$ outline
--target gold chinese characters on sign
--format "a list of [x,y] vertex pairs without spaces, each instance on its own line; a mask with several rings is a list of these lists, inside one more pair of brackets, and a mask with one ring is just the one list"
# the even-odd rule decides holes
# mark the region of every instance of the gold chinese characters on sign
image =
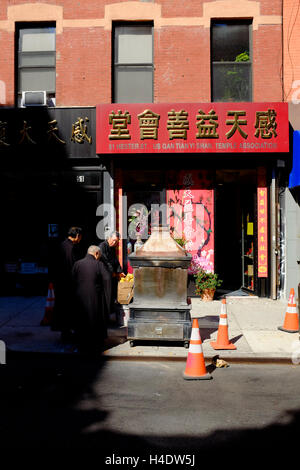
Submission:
[[28,125],[27,121],[24,120],[23,123],[23,127],[21,131],[20,130],[21,137],[19,141],[19,144],[23,144],[25,143],[30,144],[34,144],[35,145],[36,143],[31,137],[30,135],[32,127]]
[[48,142],[54,141],[59,143],[62,144],[66,144],[66,142],[64,140],[60,139],[57,133],[58,133],[58,129],[57,120],[53,120],[49,122],[48,123],[48,128],[47,132],[48,136]]
[[75,143],[83,144],[86,140],[90,145],[92,142],[92,137],[88,135],[88,129],[86,124],[84,123],[90,121],[87,117],[84,119],[80,117],[78,117],[77,121],[73,124],[72,125],[72,130],[71,141]]
[[187,139],[187,130],[189,129],[188,114],[185,110],[181,110],[178,112],[176,112],[172,109],[168,114],[167,128],[169,133],[169,139],[171,140],[175,138],[183,139]]
[[[207,113],[200,109],[195,117],[195,127],[199,130],[195,135],[196,139],[217,139],[220,137],[218,132],[219,122],[219,118],[214,109],[212,109]],[[168,133],[169,140],[178,139],[187,139],[190,126],[188,116],[188,112],[183,109],[176,111],[172,109],[167,114],[166,129]],[[118,110],[117,112],[111,111],[109,115],[109,124],[111,125],[109,137],[110,140],[116,140],[131,139],[130,128],[128,125],[132,123],[132,115],[127,111]],[[273,137],[277,137],[277,132],[276,113],[274,109],[269,109],[266,111],[257,111],[254,126],[255,131],[253,136],[257,138],[269,139]],[[159,125],[161,116],[147,108],[143,113],[141,113],[136,116],[139,123],[140,136],[140,140],[149,139],[157,140],[159,136]],[[245,110],[228,110],[225,125],[231,127],[225,134],[227,139],[232,138],[237,131],[243,139],[248,139],[248,134],[244,128],[248,123]]]
[[270,139],[272,136],[277,137],[276,126],[277,128],[276,117],[277,113],[273,110],[269,109],[268,110],[267,112],[256,112],[256,116],[255,129],[256,127],[255,136],[257,137],[261,136],[260,137],[264,139]]
[[257,220],[258,224],[258,277],[268,277],[268,229],[267,206],[268,202],[267,201],[267,187],[258,187],[257,192],[257,210],[258,216]]
[[147,109],[142,113],[138,115],[140,131],[140,138],[141,140],[148,139],[153,139],[157,140],[158,136],[158,132],[159,122],[160,116],[157,114]]
[[[197,121],[196,125],[198,129],[198,133],[196,134],[196,138],[219,138],[219,136],[217,132],[217,128],[219,125],[217,121],[218,120],[218,116],[217,116],[215,111],[213,110],[209,111],[209,113],[205,115],[204,111],[200,110],[199,109],[199,114],[197,116]],[[208,121],[208,123],[206,122],[204,121]]]
[[116,114],[113,110],[109,116],[109,124],[112,124],[112,128],[109,137],[109,139],[131,139],[128,128],[127,127],[131,122],[131,116],[127,110],[123,113],[119,109],[117,113]]
[[[37,145],[36,139],[38,140],[39,144],[44,143],[59,145],[65,145],[66,141],[61,138],[59,130],[59,125],[56,119],[53,119],[45,123],[35,121],[34,125],[30,122],[26,120],[21,121],[16,128],[14,122],[9,123],[5,121],[0,120],[0,148],[10,147],[13,145]],[[89,119],[87,118],[78,117],[78,119],[72,124],[72,128],[68,131],[64,130],[65,133],[71,134],[70,141],[80,145],[86,142],[91,145],[93,137],[89,135],[88,125]],[[11,142],[8,141],[8,135],[10,135]],[[14,129],[14,135],[12,135],[12,129]],[[10,133],[7,132],[9,128]]]
[[246,111],[228,111],[227,115],[229,116],[233,116],[235,118],[226,120],[226,125],[232,125],[232,126],[231,130],[226,133],[226,137],[229,138],[233,136],[236,131],[237,129],[238,131],[242,137],[246,139],[248,136],[248,134],[242,130],[241,125],[247,125],[247,120],[245,119],[240,119],[239,120],[240,116],[244,116],[246,115]]

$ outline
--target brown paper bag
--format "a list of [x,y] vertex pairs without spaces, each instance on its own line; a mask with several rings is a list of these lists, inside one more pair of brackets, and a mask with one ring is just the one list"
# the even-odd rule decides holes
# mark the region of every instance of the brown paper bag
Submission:
[[117,298],[118,302],[121,304],[129,304],[133,297],[134,288],[134,284],[133,279],[132,281],[122,282],[119,281],[118,285]]

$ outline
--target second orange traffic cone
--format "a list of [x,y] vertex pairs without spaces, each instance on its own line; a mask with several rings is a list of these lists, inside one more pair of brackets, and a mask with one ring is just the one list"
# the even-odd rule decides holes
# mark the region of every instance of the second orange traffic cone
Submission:
[[235,350],[236,346],[232,343],[229,341],[228,332],[227,307],[226,309],[226,298],[222,299],[221,309],[219,321],[219,325],[217,337],[217,341],[213,342],[210,343],[212,347],[216,350],[224,349],[225,350]]
[[54,292],[53,284],[49,283],[47,299],[46,300],[46,304],[44,316],[40,324],[43,326],[46,326],[51,325],[52,320],[53,316],[53,312],[55,299]]
[[288,306],[287,309],[283,326],[278,327],[278,329],[286,332],[293,333],[298,332],[299,330],[299,317],[297,311],[297,309],[294,297],[295,295],[294,290],[295,289],[291,288],[288,302]]
[[198,321],[197,319],[193,319],[192,330],[190,341],[189,349],[185,371],[183,375],[184,379],[188,380],[207,379],[212,379],[212,376],[208,373],[206,369],[202,347],[202,343],[200,333]]

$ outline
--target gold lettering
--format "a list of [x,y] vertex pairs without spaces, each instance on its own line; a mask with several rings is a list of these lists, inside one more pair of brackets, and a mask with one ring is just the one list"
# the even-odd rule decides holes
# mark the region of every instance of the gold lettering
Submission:
[[109,124],[110,124],[114,125],[110,132],[109,138],[110,140],[127,139],[131,139],[131,137],[128,128],[127,130],[127,125],[131,123],[131,116],[127,110],[123,114],[121,110],[118,110],[117,115],[113,110],[109,116]]
[[87,135],[87,125],[83,123],[86,122],[90,121],[89,120],[86,116],[85,121],[83,118],[79,117],[77,121],[73,124],[72,125],[72,134],[70,140],[76,143],[82,144],[85,140],[86,141],[90,144],[92,143],[92,137]]
[[259,266],[258,271],[261,273],[266,273],[267,271],[267,267],[265,266]]
[[272,136],[277,137],[276,127],[277,129],[276,117],[277,115],[274,109],[268,109],[268,111],[259,112],[261,111],[256,112],[256,119],[255,126],[256,130],[254,135],[258,138],[259,137],[266,139],[270,139]]
[[61,144],[66,144],[66,142],[59,138],[58,134],[57,136],[58,129],[57,122],[56,120],[53,120],[47,123],[49,128],[47,132],[48,136],[48,140],[49,142],[53,140]]
[[160,115],[157,114],[148,109],[142,113],[138,115],[140,130],[140,136],[141,140],[148,139],[152,139],[157,140],[158,136],[158,132]]
[[227,138],[231,138],[237,130],[238,130],[241,136],[246,139],[249,135],[241,129],[239,125],[246,125],[248,120],[244,119],[239,119],[240,116],[244,116],[246,115],[246,111],[228,111],[227,115],[229,116],[233,116],[235,118],[226,120],[226,125],[232,125],[232,126],[231,130],[226,133]]
[[34,144],[35,146],[36,142],[30,137],[29,133],[32,127],[27,125],[27,121],[23,121],[23,128],[20,132],[21,136],[21,138],[19,142],[19,145],[25,143]]
[[[201,110],[199,110],[199,114],[195,117],[197,117],[197,121],[196,125],[198,129],[198,133],[196,134],[196,138],[219,138],[219,136],[217,132],[217,128],[219,125],[216,121],[218,120],[218,116],[216,114],[214,110],[209,111],[209,112],[210,113],[206,114]],[[206,124],[205,121],[209,121]]]
[[172,109],[168,114],[169,117],[167,123],[167,128],[169,132],[169,139],[171,140],[174,138],[183,139],[187,139],[187,130],[189,129],[188,114],[186,111],[182,110],[178,112],[176,112]]

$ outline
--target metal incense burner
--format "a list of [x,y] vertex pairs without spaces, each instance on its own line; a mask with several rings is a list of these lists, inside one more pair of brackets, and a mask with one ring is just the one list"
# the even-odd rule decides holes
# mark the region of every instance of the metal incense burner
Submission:
[[135,340],[183,341],[188,348],[191,330],[190,306],[187,302],[187,271],[191,261],[191,255],[186,253],[184,249],[178,245],[170,235],[169,226],[157,226],[152,228],[152,234],[145,244],[133,254],[129,255],[130,262],[134,272],[134,300],[130,307],[130,318],[128,322],[128,338],[132,347]]

